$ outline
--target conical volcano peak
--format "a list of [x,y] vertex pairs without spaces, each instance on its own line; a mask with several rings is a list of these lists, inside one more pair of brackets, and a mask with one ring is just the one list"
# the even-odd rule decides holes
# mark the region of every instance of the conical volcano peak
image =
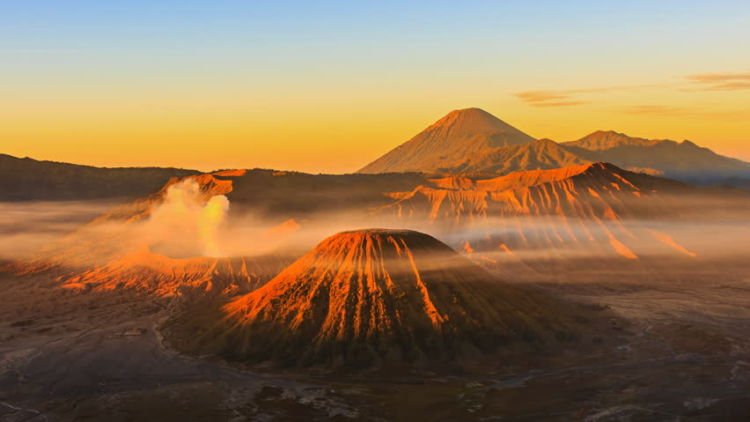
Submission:
[[440,241],[424,233],[412,230],[404,229],[370,228],[372,229],[361,229],[344,231],[330,237],[327,239],[333,239],[338,237],[359,236],[392,236],[417,237],[433,239],[436,243]]
[[457,127],[469,133],[473,133],[494,132],[508,130],[516,130],[502,120],[482,109],[478,108],[455,109],[449,113],[435,123],[431,127],[439,127],[448,126]]
[[453,253],[452,249],[433,237],[421,232],[403,229],[384,229],[377,228],[370,229],[347,231],[331,236],[323,241],[315,248],[314,252],[321,253],[335,252],[339,249],[364,248],[375,246],[379,249],[376,253],[382,253],[384,244],[387,249],[389,244],[397,249],[396,253],[405,252],[411,248],[421,250],[440,251],[444,253]]
[[[494,144],[510,145],[527,143],[533,141],[531,137],[484,110],[479,108],[467,108],[454,110],[447,114],[425,130],[422,134],[429,132],[438,131],[439,135],[452,138],[456,140],[475,137],[481,135],[495,136],[490,140],[493,146],[500,146]],[[505,138],[500,143],[498,137]]]
[[491,114],[483,109],[476,107],[467,107],[469,108],[457,109],[453,110],[447,114],[444,118],[452,116],[485,116],[489,118],[496,119],[496,117]]
[[522,348],[552,340],[556,333],[569,330],[570,310],[536,294],[505,283],[433,237],[426,234],[408,230],[369,229],[344,232],[329,237],[262,287],[236,299],[222,308],[222,324],[211,323],[211,331],[200,339],[199,349],[216,352],[244,361],[275,361],[284,365],[341,364],[369,365],[385,361],[444,360],[467,350],[488,352],[514,344]]
[[448,173],[468,167],[484,159],[501,148],[524,145],[533,142],[533,138],[489,113],[479,108],[468,108],[452,111],[418,134],[413,138],[362,169],[363,173],[403,172]]

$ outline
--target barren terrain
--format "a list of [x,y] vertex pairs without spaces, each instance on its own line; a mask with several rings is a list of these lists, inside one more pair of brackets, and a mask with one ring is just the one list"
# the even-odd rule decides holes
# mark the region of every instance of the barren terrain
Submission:
[[[625,321],[613,320],[596,353],[541,361],[502,363],[482,374],[460,373],[448,375],[417,371],[387,376],[363,373],[343,375],[323,372],[275,373],[260,369],[249,370],[215,360],[183,356],[164,346],[157,328],[176,306],[176,299],[152,299],[127,291],[104,293],[70,293],[42,276],[18,277],[5,273],[0,280],[3,305],[0,309],[0,399],[2,420],[93,420],[105,413],[113,420],[273,420],[308,419],[411,420],[422,417],[445,420],[623,420],[746,420],[750,407],[750,271],[750,264],[739,258],[708,262],[684,259],[634,263],[613,261],[607,270],[544,261],[519,283],[534,283],[555,295],[592,307],[611,310]],[[546,274],[535,271],[543,267],[555,270]]]

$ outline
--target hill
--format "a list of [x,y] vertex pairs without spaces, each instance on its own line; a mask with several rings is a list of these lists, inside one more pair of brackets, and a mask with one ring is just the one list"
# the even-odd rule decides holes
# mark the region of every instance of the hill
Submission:
[[148,167],[138,168],[104,168],[47,161],[40,161],[29,158],[18,158],[0,153],[0,201],[15,201],[38,200],[46,201],[67,200],[82,200],[120,198],[134,198],[147,195],[157,191],[171,178],[197,174],[197,171],[181,169]]

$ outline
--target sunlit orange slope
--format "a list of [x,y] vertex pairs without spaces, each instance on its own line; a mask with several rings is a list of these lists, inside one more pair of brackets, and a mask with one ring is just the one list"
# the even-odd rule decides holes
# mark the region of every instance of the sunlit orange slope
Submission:
[[182,294],[196,294],[216,296],[229,296],[253,290],[264,283],[284,267],[289,262],[280,257],[258,257],[214,258],[208,257],[174,258],[155,253],[143,248],[116,258],[105,264],[68,277],[62,277],[62,288],[80,291],[95,291],[102,292],[123,289],[144,293],[158,297],[173,297]]
[[[400,215],[424,215],[431,219],[446,220],[476,217],[497,217],[531,215],[559,215],[572,217],[613,219],[620,215],[627,215],[634,207],[629,209],[629,205],[652,204],[661,200],[660,195],[687,191],[686,185],[670,180],[627,171],[606,163],[594,163],[547,170],[519,171],[507,175],[489,179],[454,176],[432,179],[408,192],[393,192],[389,194],[396,202],[390,206]],[[643,196],[652,196],[638,201]]]
[[464,246],[472,250],[533,249],[565,250],[601,254],[608,250],[629,259],[636,259],[637,255],[628,245],[641,238],[623,223],[626,219],[656,219],[673,214],[677,209],[672,200],[676,195],[693,193],[689,187],[678,182],[627,171],[605,163],[595,163],[555,169],[514,172],[505,176],[487,179],[456,176],[432,179],[408,192],[392,192],[393,203],[383,208],[383,212],[388,212],[407,222],[430,221],[437,228],[447,225],[464,229]]

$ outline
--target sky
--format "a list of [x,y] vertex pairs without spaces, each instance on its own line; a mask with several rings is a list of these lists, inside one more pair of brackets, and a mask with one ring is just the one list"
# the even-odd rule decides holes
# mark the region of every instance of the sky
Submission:
[[176,166],[203,170],[257,167],[333,173],[352,172],[405,141],[453,109],[479,106],[534,137],[572,141],[596,130],[613,130],[648,138],[688,139],[721,153],[750,160],[750,2],[746,1],[446,1],[150,1],[0,0],[0,153],[101,166]]

